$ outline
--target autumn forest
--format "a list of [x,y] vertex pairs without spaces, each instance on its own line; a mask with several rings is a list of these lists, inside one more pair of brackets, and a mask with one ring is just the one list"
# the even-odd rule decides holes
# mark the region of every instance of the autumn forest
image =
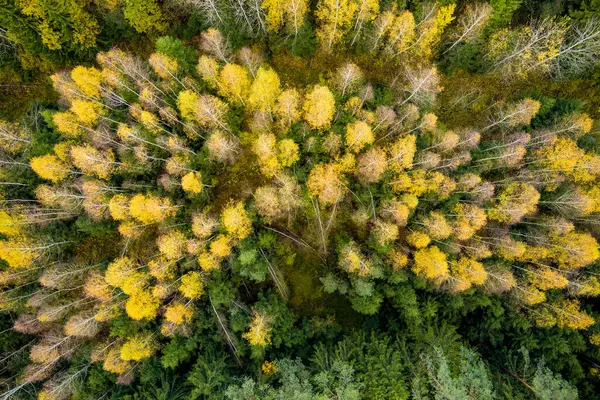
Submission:
[[596,0],[223,0],[0,0],[0,400],[195,400],[385,400],[600,399],[600,2]]

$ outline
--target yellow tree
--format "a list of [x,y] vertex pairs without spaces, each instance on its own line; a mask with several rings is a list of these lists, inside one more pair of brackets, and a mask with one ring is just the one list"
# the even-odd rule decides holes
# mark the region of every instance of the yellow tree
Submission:
[[356,121],[358,122],[351,123],[346,126],[346,133],[345,137],[347,146],[349,150],[355,153],[359,152],[366,146],[374,142],[374,138],[375,139],[370,126],[366,123],[362,121]]
[[307,185],[311,195],[319,198],[322,203],[332,205],[337,203],[342,198],[346,191],[345,182],[341,171],[338,165],[331,163],[324,164],[322,163],[315,166],[311,171],[308,178]]
[[185,297],[191,300],[199,299],[204,292],[204,282],[199,272],[193,271],[187,273],[181,277],[181,283],[179,287],[179,292]]
[[318,130],[328,129],[331,123],[335,109],[335,99],[328,87],[317,85],[305,96],[305,101],[303,106],[304,118],[312,129],[320,129]]
[[301,100],[300,95],[296,89],[287,89],[279,94],[274,111],[278,119],[280,124],[284,129],[284,133],[286,133],[291,124],[299,120],[300,116],[300,102]]
[[353,20],[358,7],[354,1],[350,0],[320,0],[317,4],[317,9],[315,13],[317,21],[317,29],[316,33],[323,49],[328,52],[332,51],[334,46],[339,43],[346,33],[351,29]]
[[399,172],[412,167],[413,162],[416,151],[416,137],[413,135],[407,135],[400,138],[387,147],[389,168],[396,172]]
[[161,78],[169,80],[174,78],[177,73],[179,66],[178,61],[164,54],[160,53],[152,53],[149,58],[149,62],[156,74]]
[[184,253],[186,246],[187,241],[185,235],[181,231],[177,230],[172,230],[158,237],[157,241],[157,245],[160,252],[162,254],[169,260],[176,260],[182,257]]
[[373,147],[358,158],[358,164],[356,172],[356,175],[361,182],[366,183],[374,183],[379,181],[387,166],[387,157],[385,151],[378,147]]
[[67,178],[71,172],[71,171],[68,165],[56,156],[51,154],[32,158],[30,161],[31,169],[42,178],[57,183]]
[[339,264],[342,269],[351,274],[357,274],[361,276],[367,276],[371,274],[373,267],[371,261],[364,256],[355,242],[351,241],[345,245],[340,251],[339,258]]
[[278,155],[277,155],[279,162],[282,167],[288,167],[292,166],[295,162],[299,160],[299,146],[291,139],[282,139],[278,144]]
[[514,182],[506,186],[499,195],[492,200],[491,206],[488,210],[488,218],[491,220],[513,224],[518,222],[526,215],[535,211],[540,195],[534,187],[528,184]]
[[458,261],[451,263],[451,279],[452,277],[451,286],[452,290],[456,292],[465,290],[470,288],[472,284],[480,285],[484,284],[488,275],[482,263],[476,260],[466,257],[461,257]]
[[245,105],[250,86],[250,82],[247,71],[244,67],[236,64],[226,64],[221,70],[219,74],[219,93],[231,102],[238,104]]
[[249,236],[252,231],[252,222],[248,216],[244,206],[243,202],[230,202],[224,209],[221,214],[221,221],[226,231],[234,238],[242,240]]
[[161,197],[150,195],[137,194],[130,200],[129,207],[131,215],[140,222],[146,224],[161,222],[167,218],[175,215],[176,211],[176,207],[172,206],[171,202],[169,198]]
[[115,194],[109,201],[109,211],[112,218],[118,221],[127,219],[130,217],[129,204],[129,196],[122,194]]
[[151,333],[139,333],[126,341],[122,346],[120,350],[120,356],[122,360],[131,361],[139,361],[151,357],[157,349]]
[[203,188],[202,181],[202,176],[200,172],[194,171],[190,171],[184,175],[181,179],[181,185],[183,190],[188,193],[196,195],[201,193]]
[[114,155],[111,149],[105,150],[100,150],[88,144],[81,146],[72,146],[70,149],[70,154],[74,165],[86,174],[96,176],[101,179],[109,179],[113,172],[115,163]]
[[426,60],[430,59],[436,46],[440,40],[442,34],[446,26],[450,24],[454,19],[453,13],[456,5],[452,4],[438,8],[434,3],[423,4],[422,14],[424,18],[419,24],[417,28],[417,36],[415,40],[415,47],[411,50],[415,56]]
[[442,240],[448,238],[452,233],[452,228],[442,213],[438,211],[431,211],[422,221],[422,225],[423,225],[427,234],[434,240]]
[[252,316],[252,320],[250,322],[249,327],[247,332],[242,335],[252,345],[261,347],[265,346],[271,342],[271,318],[267,315],[258,311],[259,310],[253,310]]
[[76,99],[72,101],[70,109],[77,118],[80,123],[86,126],[92,127],[96,125],[103,109],[102,105],[96,102],[84,100]]
[[472,237],[476,231],[482,228],[486,223],[486,215],[483,209],[473,204],[459,203],[454,206],[454,211],[456,219],[454,230],[455,235],[458,240],[466,240]]
[[81,133],[80,125],[76,115],[73,112],[67,111],[63,112],[57,112],[52,115],[53,122],[56,126],[58,131],[62,134],[67,137],[72,138],[78,137]]
[[204,81],[213,89],[217,89],[219,80],[219,76],[220,66],[218,62],[212,57],[205,55],[201,55],[198,62],[197,67],[197,71]]
[[198,121],[198,117],[196,116],[196,112],[198,105],[199,97],[196,93],[191,90],[184,90],[179,93],[177,99],[177,106],[179,110],[181,116],[185,119],[193,121]]
[[131,295],[144,289],[149,282],[150,277],[146,273],[141,271],[138,264],[128,257],[120,257],[109,264],[105,272],[105,280],[109,285],[120,288],[126,294]]
[[153,320],[157,315],[160,304],[159,299],[153,296],[150,290],[141,290],[132,294],[127,301],[125,306],[128,316],[135,320]]
[[278,74],[271,68],[260,67],[257,72],[256,77],[249,89],[248,101],[247,108],[253,111],[270,112],[274,109],[277,99],[281,92],[280,81]]
[[258,159],[261,171],[266,177],[272,177],[278,173],[280,169],[279,162],[277,156],[276,138],[274,134],[264,133],[260,133],[257,137],[253,144],[252,148]]
[[101,71],[95,68],[91,67],[89,68],[81,66],[76,66],[71,72],[71,77],[79,89],[86,95],[92,97],[99,97],[101,90],[101,84],[103,81],[103,77]]
[[0,258],[4,260],[11,268],[22,268],[30,266],[37,259],[42,255],[42,249],[38,246],[36,246],[24,237],[14,237],[7,240],[0,241]]
[[437,247],[435,245],[427,248],[421,249],[414,253],[414,262],[412,268],[413,272],[421,277],[439,282],[446,280],[449,275],[449,270],[446,258],[446,254]]

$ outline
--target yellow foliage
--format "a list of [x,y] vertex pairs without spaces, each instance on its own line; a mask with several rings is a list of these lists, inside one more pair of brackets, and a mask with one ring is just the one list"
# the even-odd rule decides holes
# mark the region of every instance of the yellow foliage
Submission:
[[198,213],[200,214],[194,214],[192,218],[192,232],[198,237],[202,239],[209,237],[214,231],[218,225],[217,219],[211,216],[204,214]]
[[73,100],[70,109],[77,118],[83,125],[91,127],[95,126],[97,124],[103,108],[102,104],[95,102],[77,99]]
[[560,172],[577,182],[589,182],[595,180],[600,171],[600,157],[592,155],[586,154],[584,150],[579,148],[576,142],[569,138],[561,137],[554,141],[552,145],[545,146],[539,149],[535,154],[538,159],[539,167],[541,169]]
[[457,291],[465,290],[471,287],[472,284],[481,285],[486,281],[488,275],[481,262],[467,257],[462,257],[456,262],[451,264],[452,279],[458,280],[457,281],[454,286]]
[[199,254],[198,259],[198,263],[199,265],[204,271],[209,272],[213,270],[217,269],[220,267],[220,263],[218,259],[213,255],[210,253],[204,252]]
[[408,264],[409,262],[408,256],[404,252],[396,250],[392,250],[389,254],[388,252],[388,257],[394,270],[397,271],[404,269]]
[[266,133],[260,133],[254,142],[252,147],[254,152],[257,156],[262,173],[267,177],[272,177],[277,174],[280,169],[279,161],[278,161],[276,149],[276,138],[274,134]]
[[190,171],[181,178],[182,189],[186,192],[194,194],[201,194],[203,186],[202,183],[202,176],[200,172],[194,171]]
[[[202,78],[212,89],[216,89],[218,85],[218,79],[219,75],[220,67],[219,63],[213,58],[209,56],[205,55],[201,55],[198,62],[197,69],[198,73]],[[184,91],[179,93],[181,97],[181,95]],[[192,92],[187,90],[184,92]]]
[[464,203],[459,203],[454,206],[454,211],[456,214],[456,224],[454,229],[457,240],[466,240],[473,236],[476,232],[486,224],[486,215],[484,210],[476,205]]
[[102,365],[104,370],[118,374],[122,374],[128,371],[131,367],[131,363],[128,361],[122,360],[120,356],[120,349],[114,348],[107,352]]
[[517,223],[526,215],[535,211],[540,195],[534,187],[528,184],[524,183],[513,182],[506,186],[500,194],[493,199],[491,206],[488,210],[488,219],[500,222],[513,223]]
[[136,194],[130,201],[130,212],[132,216],[140,222],[146,224],[161,222],[165,220],[166,218],[174,216],[176,212],[176,208],[172,206],[169,198],[162,197],[158,197],[150,195]]
[[292,166],[295,162],[299,160],[299,146],[291,139],[282,139],[278,144],[278,158],[280,163],[282,167],[288,167]]
[[177,230],[170,230],[169,232],[158,237],[157,241],[157,245],[160,252],[169,260],[176,260],[182,257],[184,253],[186,246],[186,239],[185,235],[181,232]]
[[184,90],[179,92],[177,100],[177,106],[182,117],[189,120],[193,121],[197,121],[196,113],[197,105],[199,99],[198,95],[194,92],[190,90]]
[[20,223],[21,217],[18,215],[13,215],[9,214],[5,211],[1,210],[0,213],[0,234],[8,236],[18,236],[21,232]]
[[564,288],[569,284],[569,281],[564,274],[556,270],[546,266],[541,267],[536,269],[529,272],[529,281],[535,286],[539,289],[544,291],[548,290]]
[[368,124],[362,121],[356,121],[358,122],[351,123],[346,126],[346,144],[349,150],[355,153],[359,152],[366,146],[374,142],[374,136],[370,127]]
[[224,258],[230,255],[231,251],[231,243],[230,239],[226,236],[221,234],[216,237],[210,244],[210,252],[214,257],[219,258]]
[[252,222],[249,218],[242,202],[238,202],[236,203],[230,202],[226,208],[221,212],[221,220],[224,228],[234,238],[242,240],[249,236],[252,231]]
[[251,345],[263,347],[270,343],[271,343],[271,326],[270,328],[271,319],[266,315],[264,315],[254,309],[252,319],[249,325],[248,331],[242,335]]
[[317,85],[305,96],[305,101],[303,107],[304,119],[312,129],[324,130],[329,128],[335,111],[335,99],[328,87]]
[[405,135],[394,142],[387,148],[388,156],[388,164],[390,169],[396,172],[400,172],[404,170],[412,167],[413,162],[416,151],[416,136],[412,135]]
[[451,227],[442,213],[438,211],[432,211],[424,218],[422,223],[424,226],[428,236],[434,240],[440,240],[448,238],[452,233],[452,227]]
[[100,95],[101,84],[103,81],[103,77],[101,71],[93,67],[89,68],[81,66],[76,66],[71,72],[71,77],[75,83],[87,96],[94,97],[99,97]]
[[111,288],[107,283],[103,275],[99,272],[94,271],[88,275],[87,279],[84,285],[84,292],[86,296],[96,299],[103,302],[110,300],[111,296]]
[[300,118],[300,95],[296,89],[288,89],[280,93],[277,99],[277,103],[274,110],[281,123],[284,127],[288,127]]
[[132,221],[127,221],[122,223],[118,226],[118,230],[120,234],[124,237],[128,239],[134,239],[139,237],[142,231],[141,232],[141,227],[139,225]]
[[319,0],[315,14],[317,21],[317,29],[316,34],[322,46],[326,51],[331,52],[333,48],[351,28],[355,13],[358,8],[356,2],[349,0]]
[[166,321],[179,325],[186,323],[191,323],[194,313],[192,308],[180,303],[168,305],[165,310],[165,317]]
[[567,327],[578,330],[587,328],[595,323],[594,319],[585,312],[580,310],[579,301],[574,299],[565,299],[553,304],[552,311],[555,315],[556,321],[556,325],[560,328]]
[[129,317],[135,320],[153,320],[157,315],[158,309],[160,306],[160,301],[152,295],[151,291],[147,290],[140,290],[130,296],[126,303],[126,311]]
[[447,279],[449,270],[446,258],[446,254],[442,252],[437,246],[432,246],[427,248],[421,249],[414,253],[414,262],[412,268],[413,272],[417,275],[424,278],[437,281],[442,281]]
[[56,156],[51,154],[32,158],[30,162],[31,167],[35,173],[42,178],[57,183],[67,178],[71,172],[70,168],[66,163],[62,161]]
[[378,221],[375,224],[372,232],[377,243],[382,246],[385,246],[393,242],[397,239],[399,234],[399,228],[395,223]]
[[0,241],[0,258],[6,261],[9,266],[13,268],[23,268],[32,265],[34,261],[42,255],[39,249],[25,238],[23,237],[14,237],[7,240]]
[[179,289],[183,296],[189,299],[195,300],[199,298],[203,294],[204,290],[204,283],[202,277],[198,272],[193,271],[187,273],[181,277],[181,283]]
[[360,181],[364,183],[374,183],[379,181],[387,166],[387,158],[385,153],[380,147],[373,147],[365,153],[360,156],[358,160],[358,165],[356,174]]
[[277,74],[274,70],[270,68],[260,67],[256,73],[256,77],[249,90],[248,102],[247,106],[250,110],[254,110],[264,112],[271,112],[274,108],[281,91],[279,76]]
[[155,351],[155,346],[152,340],[152,334],[148,334],[140,333],[131,338],[122,345],[120,352],[120,356],[122,360],[131,361],[138,361],[151,357]]
[[146,273],[140,271],[138,266],[134,261],[127,257],[122,257],[115,260],[109,264],[106,270],[105,275],[106,282],[112,286],[119,287],[125,294],[132,295],[144,289],[148,283],[150,278]]
[[129,200],[129,196],[122,194],[115,194],[110,200],[108,205],[110,214],[113,219],[119,221],[128,219],[130,217]]
[[322,163],[315,166],[310,172],[307,185],[311,195],[319,198],[319,200],[325,204],[335,204],[342,198],[345,192],[345,183],[338,165],[329,163],[325,164]]
[[554,259],[558,262],[560,267],[567,270],[573,270],[585,267],[591,264],[600,258],[600,251],[598,247],[598,243],[594,237],[587,233],[568,232],[570,233],[550,238],[553,246],[550,251]]
[[276,372],[277,368],[276,363],[271,361],[265,360],[263,364],[261,366],[261,370],[265,376],[271,376]]
[[349,273],[356,273],[362,276],[368,276],[372,271],[373,267],[371,261],[365,258],[358,247],[354,242],[350,242],[341,249],[339,259],[340,266]]
[[430,237],[426,234],[422,232],[416,231],[407,235],[406,240],[410,245],[418,249],[427,247],[431,241]]
[[104,180],[108,180],[113,172],[114,159],[114,155],[111,149],[105,150],[100,150],[88,144],[81,146],[71,146],[70,151],[71,157],[74,165],[87,175],[92,175]]
[[149,62],[158,76],[164,79],[171,79],[176,74],[179,67],[177,60],[173,59],[166,55],[159,53],[152,53],[149,58]]
[[223,97],[227,98],[230,102],[244,105],[248,96],[250,85],[248,74],[245,68],[236,64],[226,64],[221,70],[219,76],[219,92]]
[[53,114],[53,122],[56,126],[58,131],[63,134],[67,137],[72,138],[78,137],[80,134],[80,129],[78,120],[76,115],[68,110],[64,112],[57,112]]
[[160,281],[169,280],[175,277],[176,268],[176,264],[173,260],[169,260],[165,257],[159,257],[148,262],[148,268],[151,275]]

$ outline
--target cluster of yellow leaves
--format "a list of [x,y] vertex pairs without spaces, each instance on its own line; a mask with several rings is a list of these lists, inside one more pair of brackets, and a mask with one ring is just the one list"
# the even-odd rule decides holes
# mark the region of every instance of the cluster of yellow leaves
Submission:
[[130,201],[129,211],[132,217],[144,224],[150,224],[164,221],[167,218],[174,216],[176,212],[176,208],[171,203],[170,198],[160,197],[150,195],[136,194]]
[[304,118],[312,129],[324,130],[329,128],[335,111],[335,99],[328,87],[317,85],[310,92],[306,94],[305,101],[303,106]]
[[49,180],[55,183],[59,182],[65,179],[70,175],[71,171],[68,165],[56,156],[51,154],[44,155],[46,156],[35,157],[30,160],[31,167],[41,178]]
[[268,316],[263,314],[256,310],[254,310],[252,319],[249,325],[249,328],[247,332],[242,335],[252,345],[261,347],[265,346],[271,342],[271,320]]
[[234,238],[242,240],[249,236],[252,231],[252,221],[250,220],[242,202],[231,203],[221,212],[221,222],[226,231]]
[[202,176],[200,172],[194,171],[190,171],[181,178],[181,185],[183,190],[188,193],[197,195],[201,193],[203,188],[202,181]]
[[187,273],[181,277],[181,283],[179,287],[179,290],[183,296],[189,299],[194,300],[200,298],[204,291],[204,282],[199,272],[193,271]]

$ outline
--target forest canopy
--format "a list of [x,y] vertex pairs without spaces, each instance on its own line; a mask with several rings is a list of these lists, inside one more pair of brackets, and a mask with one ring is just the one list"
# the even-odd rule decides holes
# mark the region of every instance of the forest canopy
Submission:
[[506,2],[394,2],[373,0],[155,1],[0,1],[1,79],[18,90],[1,97],[0,146],[0,295],[2,400],[38,398],[43,400],[90,399],[591,399],[598,398],[600,333],[597,299],[599,295],[600,148],[598,144],[600,19],[596,3]]

